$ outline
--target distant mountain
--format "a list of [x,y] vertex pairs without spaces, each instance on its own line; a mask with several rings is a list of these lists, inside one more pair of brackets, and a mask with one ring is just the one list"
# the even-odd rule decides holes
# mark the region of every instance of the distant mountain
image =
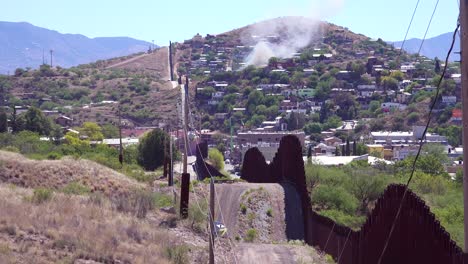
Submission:
[[[449,32],[429,39],[426,39],[421,50],[421,54],[429,58],[433,59],[437,56],[440,60],[444,60],[450,47],[452,41],[453,33]],[[421,44],[421,39],[414,38],[406,41],[404,45],[403,49],[410,53],[417,53]],[[460,40],[457,34],[455,45],[452,54],[450,58],[451,61],[459,60],[460,56],[454,52],[460,52]],[[401,41],[397,42],[388,42],[393,43],[395,47],[401,47],[402,42]]]
[[92,38],[77,34],[62,34],[56,31],[34,26],[28,23],[22,22],[0,22],[0,74],[12,73],[17,67],[27,67],[36,68],[43,62],[43,52],[44,50],[46,63],[50,63],[50,50],[53,49],[53,65],[57,65],[63,67],[69,67],[81,64],[92,62],[97,60],[123,56],[138,52],[147,51],[151,43],[126,37],[114,37]]

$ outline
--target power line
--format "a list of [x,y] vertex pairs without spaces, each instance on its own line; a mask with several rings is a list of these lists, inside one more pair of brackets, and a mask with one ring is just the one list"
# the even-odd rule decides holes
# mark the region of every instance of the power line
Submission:
[[[199,142],[197,137],[195,137],[195,139],[197,143],[197,150],[199,153],[203,161],[203,163],[207,171],[210,176],[210,180],[213,181],[214,177],[211,173],[207,166],[203,156],[201,152],[201,150],[199,146]],[[218,198],[219,197],[216,191],[216,188],[214,188],[215,196],[215,203],[217,203],[221,218],[221,222],[225,223],[225,219],[221,209],[221,206],[219,201]],[[193,118],[193,114],[190,108],[190,104],[187,103],[187,107],[190,114],[190,123],[192,127],[192,128],[197,134],[197,131],[194,124]],[[229,245],[233,254],[235,263],[237,263],[237,257],[234,251],[234,248],[232,240],[228,237]],[[188,95],[189,97],[188,93],[184,96],[186,96],[185,100],[189,100]],[[214,221],[214,216],[212,216],[211,221]],[[209,214],[211,215],[211,211]],[[190,151],[191,153],[191,148]]]
[[428,32],[432,22],[433,18],[435,14],[440,0],[437,0],[437,1],[432,14],[431,16],[427,27],[423,38],[418,51],[417,54],[419,56],[424,43]]
[[415,7],[409,24],[403,41],[401,45],[399,55],[398,53],[398,58],[399,58],[403,50],[404,45],[407,39],[408,34],[412,25],[412,23],[414,19],[416,13],[420,2],[420,0],[418,0]]
[[420,156],[421,151],[423,146],[425,142],[424,140],[432,118],[433,111],[435,107],[440,91],[440,87],[445,76],[448,67],[450,55],[454,47],[455,42],[457,33],[461,23],[457,23],[457,26],[453,34],[453,37],[451,45],[446,57],[445,64],[442,74],[438,82],[437,87],[436,94],[432,102],[428,116],[428,120],[420,140],[419,148],[416,156],[413,162],[412,166],[412,170],[409,178],[405,186],[405,190],[402,197],[397,213],[394,219],[388,236],[385,242],[384,247],[378,261],[378,264],[381,263],[396,225],[396,223],[400,215],[402,210],[403,204],[405,200],[409,186],[413,178],[416,168],[416,164]]

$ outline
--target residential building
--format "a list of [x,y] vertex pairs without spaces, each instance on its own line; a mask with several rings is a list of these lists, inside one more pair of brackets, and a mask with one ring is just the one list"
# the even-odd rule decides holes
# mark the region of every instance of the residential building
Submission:
[[287,135],[294,135],[298,137],[300,141],[302,146],[304,147],[305,138],[305,134],[303,131],[287,132],[289,131],[279,132],[254,131],[249,131],[247,132],[239,132],[237,135],[238,145],[246,144],[273,143],[280,143],[281,138]]

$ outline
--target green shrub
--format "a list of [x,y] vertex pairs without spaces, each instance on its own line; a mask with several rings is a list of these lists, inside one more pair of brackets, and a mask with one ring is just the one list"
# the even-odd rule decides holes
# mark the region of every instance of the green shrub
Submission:
[[53,192],[51,189],[43,188],[38,188],[34,190],[32,198],[32,201],[38,204],[48,201],[52,198],[53,194]]
[[176,246],[171,246],[166,248],[166,256],[170,259],[172,263],[177,264],[188,264],[189,262],[189,258],[188,254],[189,250],[188,246],[184,245],[174,245]]
[[224,158],[222,154],[219,150],[212,148],[210,150],[209,148],[208,158],[211,162],[214,167],[218,170],[220,170],[220,171],[224,169]]
[[242,213],[242,214],[246,214],[247,210],[247,208],[245,204],[241,203],[240,205],[240,209]]
[[170,195],[168,195],[161,193],[154,193],[153,197],[155,206],[158,208],[160,208],[172,206],[173,201]]
[[208,212],[208,205],[206,201],[207,200],[201,200],[197,202],[195,201],[190,203],[189,208],[188,215],[188,219],[191,223],[191,226],[192,230],[199,232],[204,232],[205,230]]
[[435,176],[420,172],[416,172],[414,179],[413,185],[415,190],[420,193],[424,194],[428,194],[430,193],[434,194],[441,195],[445,194],[446,190],[446,185],[444,179],[440,176]]
[[66,194],[81,195],[83,195],[91,193],[91,189],[86,186],[82,185],[81,183],[75,182],[71,182],[64,187],[62,188],[62,192]]
[[7,146],[2,149],[3,150],[11,152],[19,153],[20,151],[17,147],[13,146]]
[[358,206],[358,202],[356,198],[351,194],[346,191],[342,186],[338,187],[323,185],[319,185],[312,194],[312,200],[313,204],[320,207],[324,209],[337,209],[346,213],[350,214],[355,213]]
[[273,212],[271,208],[269,208],[266,213],[268,215],[266,216],[272,217],[273,216]]
[[252,228],[252,229],[247,230],[246,236],[244,240],[247,242],[253,242],[257,236],[257,230]]
[[62,158],[62,155],[60,153],[56,152],[49,152],[51,153],[47,154],[47,159],[50,160],[58,160]]

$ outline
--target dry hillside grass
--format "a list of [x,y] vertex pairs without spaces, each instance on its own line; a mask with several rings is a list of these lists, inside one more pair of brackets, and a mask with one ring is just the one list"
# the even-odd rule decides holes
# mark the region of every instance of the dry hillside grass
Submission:
[[109,168],[88,160],[75,159],[68,157],[58,160],[44,160],[40,161],[28,159],[19,154],[5,151],[0,151],[0,182],[10,183],[24,187],[33,188],[42,187],[47,188],[60,189],[73,182],[76,182],[88,187],[93,192],[101,192],[110,197],[126,194],[133,189],[142,189],[146,186],[137,182]]
[[170,263],[165,256],[168,248],[174,248],[177,244],[168,233],[149,224],[147,220],[138,219],[115,211],[106,200],[98,200],[92,197],[71,196],[55,193],[50,200],[38,204],[31,201],[32,191],[10,185],[0,184],[0,238],[0,263],[163,263]]

